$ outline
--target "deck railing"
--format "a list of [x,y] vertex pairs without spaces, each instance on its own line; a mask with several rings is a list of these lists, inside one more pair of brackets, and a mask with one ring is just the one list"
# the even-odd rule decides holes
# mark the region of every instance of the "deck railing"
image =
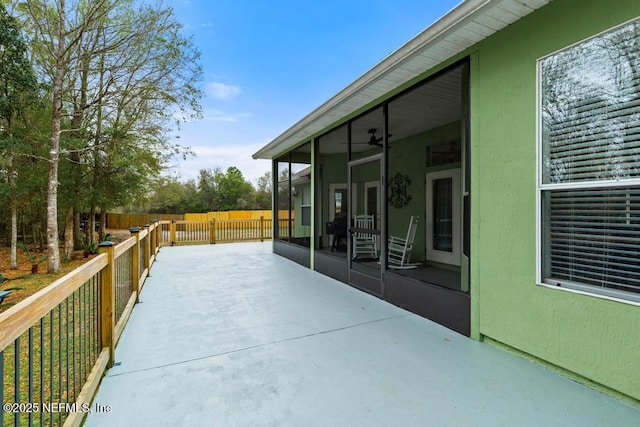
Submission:
[[78,426],[91,408],[90,404],[105,370],[113,365],[115,346],[138,299],[138,295],[153,263],[161,241],[159,224],[151,224],[140,230],[132,230],[133,236],[116,246],[107,241],[100,245],[100,254],[82,266],[0,314],[0,400],[3,404],[2,425],[61,425]]
[[210,221],[187,221],[179,220],[159,222],[159,229],[156,235],[161,245],[210,244],[225,242],[250,241],[264,241],[272,238],[272,220],[261,217],[257,219],[218,220],[214,219]]

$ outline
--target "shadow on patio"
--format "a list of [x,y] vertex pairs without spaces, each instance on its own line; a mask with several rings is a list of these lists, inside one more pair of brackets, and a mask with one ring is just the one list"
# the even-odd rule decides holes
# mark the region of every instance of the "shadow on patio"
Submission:
[[441,426],[490,425],[534,426],[545,425],[615,426],[637,425],[640,410],[589,389],[530,362],[483,343],[473,341],[450,330],[271,253],[271,242],[162,248],[154,267],[116,350],[116,365],[108,371],[93,402],[110,408],[111,412],[90,414],[85,426],[144,425],[425,425]]

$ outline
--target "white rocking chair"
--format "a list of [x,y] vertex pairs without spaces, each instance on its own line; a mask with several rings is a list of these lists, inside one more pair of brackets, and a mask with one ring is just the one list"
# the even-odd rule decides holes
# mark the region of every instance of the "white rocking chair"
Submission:
[[[352,258],[355,259],[360,255],[366,254],[373,258],[378,258],[378,248],[377,235],[375,234],[359,232],[353,232],[353,241]],[[354,228],[374,230],[375,228],[375,219],[373,215],[360,214],[362,215],[354,215]]]
[[411,263],[410,260],[418,222],[418,216],[411,216],[408,231],[405,239],[393,236],[389,237],[388,248],[388,268],[393,269],[413,269],[420,265],[420,263]]

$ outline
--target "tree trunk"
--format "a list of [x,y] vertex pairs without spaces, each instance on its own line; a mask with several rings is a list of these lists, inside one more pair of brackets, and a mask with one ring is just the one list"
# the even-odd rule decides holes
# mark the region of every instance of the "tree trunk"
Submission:
[[88,235],[90,240],[96,243],[98,243],[96,238],[95,237],[95,218],[96,212],[94,207],[91,207],[88,220],[87,229]]
[[55,55],[55,72],[52,83],[52,129],[50,142],[49,163],[47,194],[47,249],[48,273],[56,273],[61,271],[61,267],[59,247],[57,202],[58,176],[62,107],[63,86],[66,64],[65,58],[66,54],[65,49],[65,23],[66,19],[65,10],[65,0],[59,0],[58,6],[59,20],[58,24],[57,45]]
[[11,249],[10,258],[10,268],[13,270],[18,269],[17,260],[17,209],[14,201],[11,207],[11,241],[10,245]]
[[69,206],[66,210],[65,228],[64,237],[64,253],[66,259],[71,259],[73,255],[74,245],[74,222],[73,207]]
[[10,200],[10,219],[11,225],[10,248],[10,268],[15,271],[18,267],[17,262],[17,208],[15,198],[15,181],[12,156],[9,156],[8,163],[8,180],[11,193]]
[[77,212],[74,212],[73,220],[74,238],[74,246],[76,249],[80,249],[82,244],[80,238],[81,234],[80,223],[81,219],[80,216],[80,212],[75,211]]
[[42,227],[39,224],[38,227],[38,232],[40,248],[39,252],[44,253],[45,251],[45,238]]
[[101,209],[100,218],[100,227],[101,233],[106,234],[105,229],[106,231],[106,209]]

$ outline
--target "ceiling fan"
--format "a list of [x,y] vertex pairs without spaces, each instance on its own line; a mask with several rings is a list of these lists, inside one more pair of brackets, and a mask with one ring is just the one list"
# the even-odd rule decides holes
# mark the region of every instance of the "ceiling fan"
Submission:
[[[372,128],[367,131],[370,135],[371,135],[368,141],[364,142],[355,142],[355,144],[368,144],[374,146],[383,147],[383,137],[376,137],[376,135],[377,129],[373,128]],[[388,134],[388,138],[389,137],[393,136],[390,134]]]

